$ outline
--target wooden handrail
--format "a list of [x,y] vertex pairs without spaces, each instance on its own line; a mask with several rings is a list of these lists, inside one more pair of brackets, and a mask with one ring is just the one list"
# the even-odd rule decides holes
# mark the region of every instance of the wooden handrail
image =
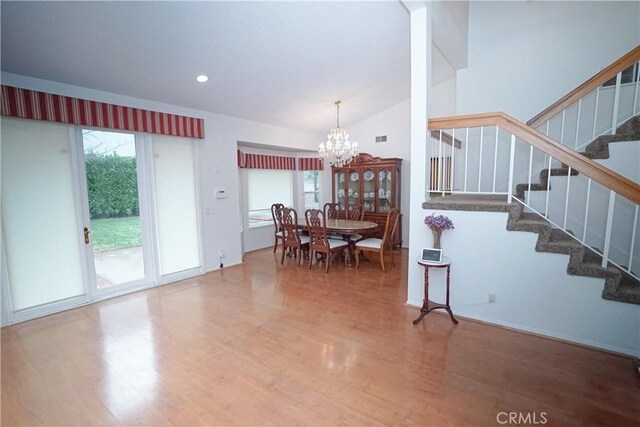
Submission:
[[585,82],[537,115],[526,123],[529,127],[536,128],[563,110],[576,102],[590,93],[598,87],[613,78],[619,73],[640,60],[640,45],[632,50],[595,75]]
[[564,146],[514,118],[502,112],[495,112],[473,115],[459,116],[429,119],[428,124],[429,130],[449,129],[466,127],[497,126],[513,134],[522,140],[546,153],[566,165],[579,172],[637,204],[640,204],[640,185]]

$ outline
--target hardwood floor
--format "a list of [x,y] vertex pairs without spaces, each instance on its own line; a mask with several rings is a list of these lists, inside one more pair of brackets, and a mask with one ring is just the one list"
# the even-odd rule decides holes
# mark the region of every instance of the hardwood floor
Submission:
[[384,275],[375,261],[362,264],[360,270],[350,269],[337,262],[326,275],[319,266],[298,268],[290,258],[281,266],[277,255],[267,249],[245,255],[245,264],[177,283],[8,327],[2,330],[1,425],[499,425],[496,418],[499,412],[517,412],[548,425],[637,425],[640,418],[640,387],[630,359],[465,320],[455,327],[446,315],[429,314],[418,327],[412,324],[419,310],[406,306],[406,250]]

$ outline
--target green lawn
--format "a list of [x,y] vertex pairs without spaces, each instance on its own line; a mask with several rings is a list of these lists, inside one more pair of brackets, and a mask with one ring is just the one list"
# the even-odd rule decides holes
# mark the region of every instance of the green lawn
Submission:
[[123,217],[119,218],[111,218],[91,220],[92,238],[93,246],[95,252],[127,248],[139,246],[142,244],[141,237],[140,221],[139,217]]

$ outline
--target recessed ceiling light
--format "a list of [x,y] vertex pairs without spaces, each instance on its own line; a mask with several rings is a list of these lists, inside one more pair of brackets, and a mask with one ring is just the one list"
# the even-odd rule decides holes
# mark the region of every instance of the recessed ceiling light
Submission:
[[203,83],[208,81],[208,76],[201,74],[196,77],[197,82]]

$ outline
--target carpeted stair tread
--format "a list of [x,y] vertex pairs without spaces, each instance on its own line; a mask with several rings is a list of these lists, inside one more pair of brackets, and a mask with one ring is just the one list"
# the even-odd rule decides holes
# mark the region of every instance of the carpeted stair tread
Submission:
[[610,157],[609,150],[609,144],[619,142],[636,141],[640,141],[640,134],[633,134],[629,135],[604,135],[597,138],[585,148],[585,151],[580,153],[586,157],[593,159],[607,159]]
[[609,152],[609,144],[611,143],[629,141],[640,141],[640,116],[636,116],[629,119],[618,127],[615,135],[602,135],[596,138],[587,146],[582,154],[591,159],[608,159],[610,155]]
[[621,278],[615,289],[608,289],[606,286],[604,290],[603,289],[602,298],[634,304],[640,304],[640,285],[630,276],[623,273]]
[[423,209],[442,209],[447,210],[470,211],[499,212],[508,212],[510,208],[510,204],[506,201],[508,200],[506,195],[477,195],[449,195],[441,197],[433,198],[423,203]]
[[508,224],[508,230],[519,231],[523,231],[527,232],[540,233],[550,230],[551,226],[548,220],[534,213],[524,213],[524,211],[510,228]]
[[617,134],[622,134],[626,135],[633,134],[640,134],[640,116],[634,116],[622,124],[617,128]]

